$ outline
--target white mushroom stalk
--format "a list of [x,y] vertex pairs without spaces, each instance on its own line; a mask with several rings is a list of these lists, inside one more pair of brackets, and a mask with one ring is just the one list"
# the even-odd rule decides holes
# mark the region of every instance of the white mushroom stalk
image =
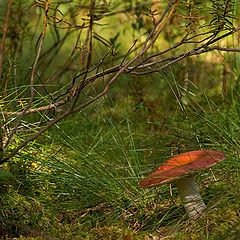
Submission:
[[181,199],[181,201],[185,209],[187,214],[190,219],[195,220],[199,218],[206,208],[206,206],[200,194],[199,189],[199,188],[196,183],[194,177],[185,177],[183,178],[175,181],[176,187],[177,185],[179,195]]

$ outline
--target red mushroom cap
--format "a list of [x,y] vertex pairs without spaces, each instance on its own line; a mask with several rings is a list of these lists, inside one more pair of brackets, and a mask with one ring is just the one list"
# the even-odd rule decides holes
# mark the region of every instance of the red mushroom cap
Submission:
[[158,168],[153,172],[146,178],[139,182],[140,187],[150,187],[159,185],[164,183],[173,181],[174,180],[185,176],[197,170],[202,170],[211,167],[215,165],[226,157],[222,151],[208,150],[196,150],[198,151],[193,151],[180,154],[171,158],[167,160]]

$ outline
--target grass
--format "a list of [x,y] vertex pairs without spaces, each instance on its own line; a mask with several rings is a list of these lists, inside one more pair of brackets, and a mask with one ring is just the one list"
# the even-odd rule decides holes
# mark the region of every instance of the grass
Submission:
[[[93,118],[89,119],[82,113],[60,124],[42,140],[47,144],[34,143],[18,158],[4,166],[17,177],[9,183],[1,186],[1,217],[2,223],[0,229],[2,235],[19,237],[19,239],[38,239],[42,232],[60,239],[154,239],[158,236],[179,240],[186,239],[236,239],[233,235],[238,235],[240,227],[239,207],[240,203],[239,160],[239,125],[238,103],[230,105],[221,106],[221,111],[217,107],[212,106],[212,111],[198,112],[186,110],[185,115],[179,114],[171,115],[167,121],[167,125],[164,131],[146,131],[142,126],[142,122],[134,120],[134,116],[113,118],[106,118],[98,112],[92,112]],[[172,186],[166,185],[158,188],[148,189],[139,189],[138,181],[173,153],[200,148],[213,148],[226,151],[227,159],[218,166],[199,174],[197,178],[205,201],[208,207],[206,214],[196,222],[192,223],[188,220],[177,196],[176,189]]]
[[[165,83],[172,92],[165,92],[165,87],[161,81],[161,89],[166,95],[156,98],[160,103],[162,99],[170,105],[159,106],[151,97],[159,95],[156,81],[150,86],[144,85],[147,89],[143,100],[142,104],[137,104],[137,96],[133,97],[130,92],[122,94],[117,86],[110,95],[90,108],[73,116],[58,124],[40,139],[30,144],[20,155],[3,166],[10,172],[14,174],[15,178],[9,178],[8,182],[3,182],[0,187],[0,235],[10,238],[27,239],[51,239],[51,235],[58,239],[92,239],[153,240],[162,238],[178,240],[201,239],[237,239],[240,229],[240,215],[239,211],[240,199],[240,164],[239,157],[240,141],[239,132],[240,128],[239,95],[236,86],[224,101],[217,92],[211,96],[192,87],[189,94],[184,94],[184,102],[180,99],[182,89],[172,73],[163,74]],[[170,156],[195,149],[209,149],[224,150],[227,159],[214,168],[198,173],[197,178],[204,200],[208,207],[205,215],[195,222],[189,221],[180,202],[174,184],[150,189],[139,189],[138,182]],[[114,100],[115,93],[123,96],[124,101]]]
[[[64,120],[39,139],[33,142],[16,157],[2,167],[7,171],[0,170],[0,238],[24,240],[54,239],[65,240],[156,240],[160,239],[179,240],[211,239],[210,240],[240,239],[240,153],[239,59],[238,54],[223,53],[211,53],[186,59],[163,72],[157,72],[148,76],[122,75],[107,96],[84,111]],[[224,151],[227,159],[213,168],[199,173],[196,178],[207,207],[206,213],[196,222],[191,222],[187,217],[178,197],[176,186],[167,184],[157,188],[147,189],[140,189],[137,183],[170,156],[195,149],[215,149]],[[29,68],[35,47],[29,43],[31,33],[23,42],[23,53],[16,57],[19,88],[10,88],[16,77],[14,73],[7,90],[7,95],[0,102],[4,107],[20,111],[30,99],[24,98],[29,86],[24,84],[29,74]],[[72,37],[60,48],[54,48],[39,66],[35,76],[38,83],[41,79],[45,82],[66,58],[64,52],[69,54]],[[53,94],[46,94],[47,98],[43,97],[42,84],[35,86],[36,93],[34,107],[53,99],[62,92],[68,91],[69,86],[65,82],[69,75],[59,77],[58,85],[44,85],[50,90],[57,89]],[[128,51],[129,39],[127,31],[123,39],[117,40],[123,44],[116,55]],[[108,49],[102,50],[99,44],[99,52],[93,51],[93,62],[97,63]],[[32,115],[29,122],[48,121],[47,115]],[[167,31],[165,36],[159,38],[161,51],[164,49],[163,42],[166,37],[171,37],[173,33]],[[28,135],[27,131],[14,137],[14,141],[18,142]],[[227,40],[226,46],[234,45],[239,39],[232,37]],[[110,66],[113,59],[106,58],[103,67]],[[46,46],[56,41],[49,36],[46,40]],[[177,30],[177,37],[181,37],[185,27]],[[76,67],[81,73],[81,65],[72,63]],[[224,80],[227,85],[225,90],[221,85]],[[169,44],[173,45],[175,40],[171,38]],[[58,35],[65,34],[59,29]],[[158,51],[158,43],[153,51]],[[128,26],[132,21],[125,21]],[[35,131],[33,124],[30,131]],[[27,126],[29,118],[25,117]],[[52,56],[54,61],[49,65]]]

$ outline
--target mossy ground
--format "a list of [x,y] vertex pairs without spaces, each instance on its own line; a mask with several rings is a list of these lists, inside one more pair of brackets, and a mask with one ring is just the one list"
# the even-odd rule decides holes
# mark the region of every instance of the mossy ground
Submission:
[[[240,231],[240,198],[239,145],[239,137],[234,133],[239,129],[237,113],[226,119],[224,109],[221,114],[217,113],[198,119],[194,118],[194,123],[186,124],[185,120],[175,122],[176,117],[167,121],[168,128],[154,134],[141,128],[142,124],[127,120],[116,125],[108,121],[106,127],[102,128],[102,119],[96,122],[78,128],[79,134],[67,125],[63,123],[61,132],[49,133],[52,139],[46,138],[45,144],[34,142],[20,157],[5,165],[6,169],[14,174],[15,178],[1,184],[0,202],[1,206],[0,233],[4,239],[53,239],[130,240],[156,240],[160,239],[179,240],[211,239],[216,240],[227,239],[231,240],[239,239]],[[201,190],[202,195],[208,207],[206,213],[195,222],[191,222],[187,217],[178,197],[174,184],[151,189],[141,189],[137,186],[139,180],[168,157],[169,152],[176,151],[176,146],[169,145],[174,139],[183,150],[187,149],[186,144],[190,149],[199,148],[199,140],[202,148],[215,148],[225,151],[226,159],[214,168],[199,173],[196,178]],[[217,126],[219,130],[214,129],[209,133],[212,125]],[[88,137],[82,133],[88,131]],[[231,129],[231,135],[227,129]]]

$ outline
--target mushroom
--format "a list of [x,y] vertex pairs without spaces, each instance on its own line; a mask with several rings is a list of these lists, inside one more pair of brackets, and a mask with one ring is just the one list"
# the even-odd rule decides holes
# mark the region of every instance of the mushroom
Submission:
[[196,172],[213,166],[226,157],[222,151],[208,150],[198,150],[180,154],[171,158],[167,160],[158,168],[153,172],[146,178],[139,182],[140,187],[153,187],[164,183],[168,183],[174,181],[178,189],[179,194],[183,205],[190,219],[195,220],[199,217],[204,210],[205,210],[206,206],[200,194],[199,189],[195,181],[194,176]]

